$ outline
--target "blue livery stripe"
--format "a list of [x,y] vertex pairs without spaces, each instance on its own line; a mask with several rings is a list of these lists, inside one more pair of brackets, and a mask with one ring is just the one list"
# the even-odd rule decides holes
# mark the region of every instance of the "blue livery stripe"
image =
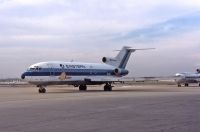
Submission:
[[100,76],[115,75],[114,70],[110,70],[94,69],[67,69],[51,68],[44,68],[42,69],[37,71],[35,70],[30,70],[24,73],[25,76],[59,76],[62,75],[60,74],[64,72],[67,74],[65,75],[74,76]]

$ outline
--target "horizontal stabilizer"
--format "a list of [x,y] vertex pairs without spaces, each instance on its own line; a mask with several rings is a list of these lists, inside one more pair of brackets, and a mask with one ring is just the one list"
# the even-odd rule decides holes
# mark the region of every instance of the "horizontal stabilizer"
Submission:
[[151,50],[156,48],[146,48],[136,49],[126,46],[125,46],[120,50],[115,50],[120,52],[118,54],[116,57],[112,58],[107,57],[103,57],[102,61],[107,64],[114,66],[118,68],[125,69],[126,66],[130,57],[131,53],[132,53],[138,50]]

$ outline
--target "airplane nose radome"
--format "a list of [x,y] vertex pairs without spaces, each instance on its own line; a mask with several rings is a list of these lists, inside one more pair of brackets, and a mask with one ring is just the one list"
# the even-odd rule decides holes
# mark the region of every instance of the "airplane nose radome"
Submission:
[[25,79],[25,75],[24,72],[21,76],[21,79]]

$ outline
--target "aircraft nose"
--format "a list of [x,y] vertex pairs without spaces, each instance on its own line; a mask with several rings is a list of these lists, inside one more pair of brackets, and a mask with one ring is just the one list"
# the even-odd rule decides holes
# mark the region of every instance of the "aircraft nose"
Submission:
[[25,74],[24,72],[21,76],[21,79],[25,79]]

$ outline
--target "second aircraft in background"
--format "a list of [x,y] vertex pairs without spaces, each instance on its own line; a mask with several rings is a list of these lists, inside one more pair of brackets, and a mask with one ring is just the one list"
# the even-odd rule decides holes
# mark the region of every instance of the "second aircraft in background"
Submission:
[[187,87],[188,87],[190,83],[198,83],[200,87],[200,69],[198,68],[195,73],[190,73],[186,72],[182,73],[178,73],[174,76],[176,76],[176,79],[175,80],[178,86],[178,87],[182,87],[180,86],[183,85]]

